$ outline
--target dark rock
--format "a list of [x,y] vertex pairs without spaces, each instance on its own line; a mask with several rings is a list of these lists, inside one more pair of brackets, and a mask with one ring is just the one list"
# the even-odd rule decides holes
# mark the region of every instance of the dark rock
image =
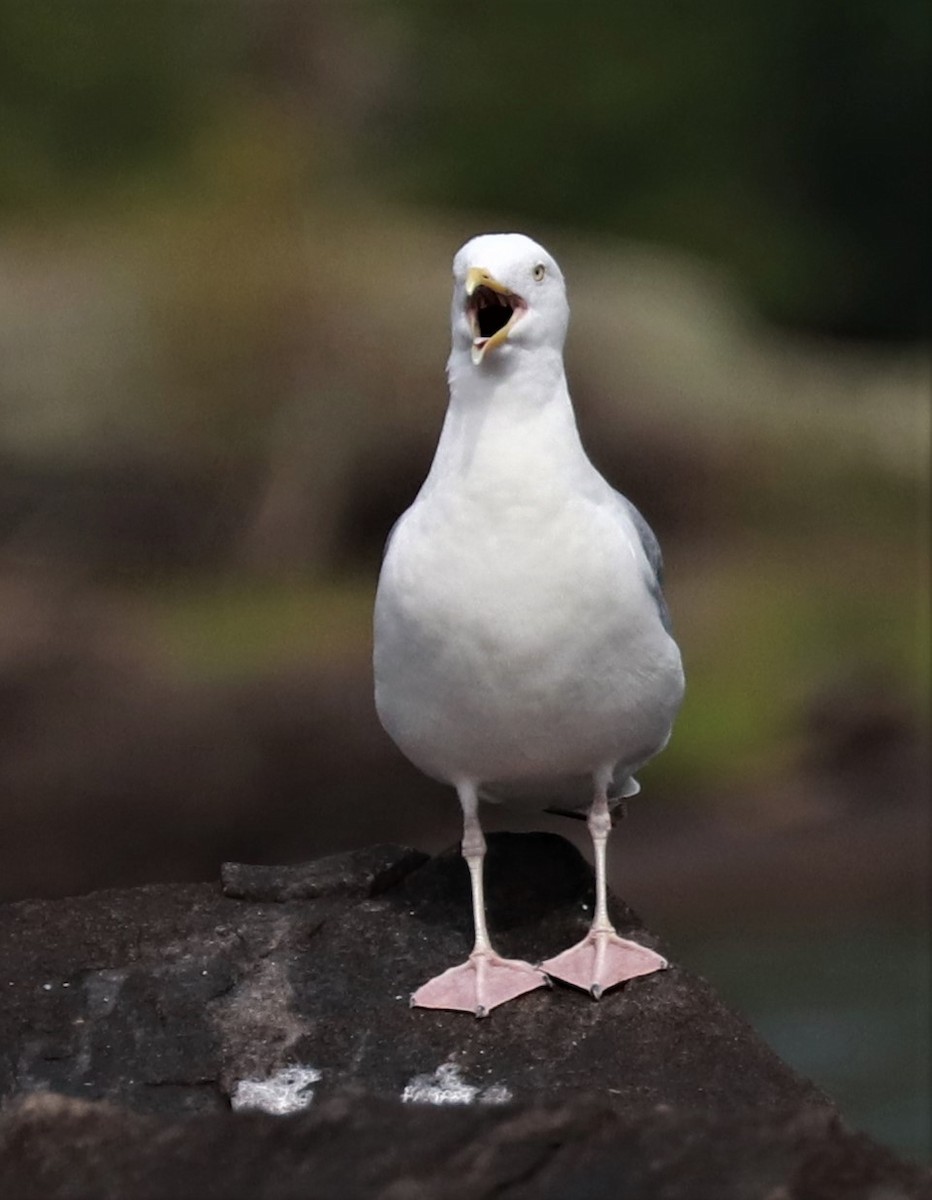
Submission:
[[[381,846],[297,868],[226,867],[223,885],[164,885],[0,906],[0,1097],[55,1091],[73,1099],[35,1098],[0,1118],[0,1182],[7,1171],[9,1196],[298,1195],[314,1179],[317,1195],[492,1195],[615,1195],[622,1177],[629,1196],[745,1196],[737,1180],[767,1181],[773,1197],[813,1159],[835,1163],[822,1190],[786,1194],[818,1198],[862,1193],[830,1191],[845,1170],[898,1187],[895,1161],[871,1143],[840,1132],[831,1102],[789,1068],[703,982],[678,967],[631,982],[597,1002],[562,985],[523,997],[479,1022],[465,1014],[410,1010],[407,999],[419,982],[466,956],[471,939],[468,873],[455,850],[429,861],[405,848]],[[592,911],[592,872],[573,846],[552,835],[491,835],[487,871],[490,926],[503,953],[539,960],[581,937]],[[619,931],[658,945],[628,908],[612,901]],[[310,1112],[291,1119],[228,1112],[258,1104],[274,1112],[298,1111],[314,1099]],[[475,1104],[452,1111],[399,1103],[401,1098]]]
[[373,896],[391,887],[407,874],[427,861],[428,856],[420,851],[391,845],[378,845],[349,854],[331,855],[309,863],[286,866],[255,865],[235,863],[222,864],[221,881],[224,895],[238,899],[280,902],[315,899],[326,895]]
[[287,1200],[469,1200],[506,1196],[511,1200],[783,1200],[918,1200],[929,1195],[927,1175],[860,1135],[847,1133],[829,1112],[728,1115],[668,1109],[623,1117],[611,1103],[591,1097],[488,1108],[432,1108],[399,1104],[377,1097],[348,1094],[332,1097],[303,1114],[285,1118],[257,1114],[201,1117],[182,1121],[140,1115],[106,1105],[47,1095],[31,1097],[0,1115],[0,1188],[18,1200],[162,1200],[166,1197],[230,1200],[240,1197]]

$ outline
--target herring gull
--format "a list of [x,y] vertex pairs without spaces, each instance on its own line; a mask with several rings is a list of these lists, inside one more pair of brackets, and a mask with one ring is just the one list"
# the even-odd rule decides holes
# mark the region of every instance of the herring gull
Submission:
[[[668,965],[656,952],[616,935],[607,912],[605,859],[613,804],[640,790],[633,773],[666,746],[683,693],[684,676],[661,587],[662,560],[656,538],[642,516],[591,464],[580,441],[564,371],[563,350],[569,311],[563,275],[548,251],[523,234],[498,234],[475,237],[455,255],[448,409],[430,472],[413,504],[395,524],[384,555],[374,611],[374,665],[377,708],[382,724],[405,755],[427,774],[456,788],[464,815],[462,850],[471,876],[475,945],[467,960],[421,986],[411,998],[416,1006],[467,1011],[480,1015],[556,977],[600,996],[605,989]],[[478,814],[479,798],[537,807],[585,810],[594,850],[597,898],[590,930],[579,944],[538,965],[503,958],[493,950],[486,925],[483,889],[485,843]]]

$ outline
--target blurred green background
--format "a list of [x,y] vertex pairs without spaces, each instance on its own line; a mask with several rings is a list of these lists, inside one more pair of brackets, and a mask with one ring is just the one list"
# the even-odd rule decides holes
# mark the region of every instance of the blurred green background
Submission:
[[[932,50],[925,2],[654,5],[417,2],[0,0],[0,888],[5,897],[58,894],[154,879],[215,878],[221,859],[287,861],[386,838],[437,849],[459,837],[456,800],[407,766],[378,727],[370,697],[370,614],[382,540],[425,474],[444,410],[450,258],[476,231],[521,229],[546,242],[568,275],[573,312],[567,360],[581,428],[593,459],[645,512],[665,544],[669,597],[690,680],[679,727],[612,844],[613,881],[686,964],[706,974],[788,1060],[828,1089],[851,1121],[912,1156],[929,1155],[928,725],[929,201],[926,123]],[[576,824],[489,811],[488,827],[550,827],[581,842]]]

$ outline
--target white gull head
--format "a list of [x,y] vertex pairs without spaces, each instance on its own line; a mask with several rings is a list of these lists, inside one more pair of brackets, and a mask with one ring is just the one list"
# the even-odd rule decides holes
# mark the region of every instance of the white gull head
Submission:
[[529,351],[549,350],[561,356],[569,315],[564,278],[555,260],[542,246],[523,234],[484,234],[471,239],[456,254],[453,265],[452,335],[451,372],[459,370],[466,360],[478,371],[505,371],[519,364]]

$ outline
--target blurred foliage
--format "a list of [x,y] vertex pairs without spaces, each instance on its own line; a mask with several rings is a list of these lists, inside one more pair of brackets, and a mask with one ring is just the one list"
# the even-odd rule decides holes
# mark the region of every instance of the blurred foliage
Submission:
[[0,0],[0,205],[7,209],[43,204],[73,203],[76,193],[113,186],[114,177],[172,159],[184,149],[203,117],[207,83],[230,53],[222,5],[128,4],[115,0],[95,0],[79,5],[46,0]]
[[568,12],[556,2],[442,4],[427,0],[371,0],[344,5],[306,0],[138,3],[0,0],[0,207],[32,208],[172,164],[182,174],[192,143],[224,112],[247,125],[270,102],[304,131],[291,146],[297,169],[285,183],[298,189],[343,180],[412,200],[494,214],[521,224],[544,222],[673,244],[728,263],[769,314],[785,322],[836,334],[903,339],[921,335],[928,312],[928,157],[924,152],[932,62],[926,1],[788,0],[786,4],[624,5],[590,0]]
[[504,203],[517,220],[565,222],[648,240],[672,242],[733,265],[772,316],[844,335],[917,335],[921,328],[921,294],[928,285],[927,155],[920,149],[926,135],[930,73],[929,10],[923,0],[896,0],[892,3],[791,0],[784,4],[715,2],[702,5],[577,3],[569,20],[563,5],[478,2],[465,6],[398,0],[410,23],[413,46],[399,142],[385,145],[405,194],[494,211]]
[[876,545],[872,552],[817,537],[803,548],[775,538],[742,553],[720,556],[704,570],[690,572],[679,587],[668,587],[690,681],[675,740],[650,769],[653,781],[688,793],[690,788],[747,790],[797,762],[811,731],[805,729],[804,709],[826,684],[843,684],[840,671],[862,676],[879,673],[890,695],[926,699],[930,683],[915,656],[920,601],[909,561]]
[[299,662],[317,667],[369,650],[373,607],[373,579],[352,577],[311,582],[294,580],[289,583],[241,578],[198,583],[183,580],[154,592],[137,593],[131,598],[149,611],[154,639],[182,674],[194,680],[244,679]]
[[[903,461],[903,414],[893,366],[782,355],[709,280],[622,249],[621,237],[670,242],[731,264],[775,313],[817,329],[902,337],[918,334],[924,214],[919,127],[929,52],[924,7],[914,0],[891,3],[669,6],[536,3],[452,5],[412,0],[343,4],[291,0],[142,3],[0,0],[0,197],[35,276],[9,274],[7,348],[25,345],[23,372],[2,374],[7,437],[23,480],[4,501],[10,530],[55,524],[57,546],[109,564],[127,581],[137,560],[159,570],[198,564],[204,576],[160,583],[146,603],[162,648],[196,678],[240,677],[298,657],[313,664],[366,648],[373,578],[301,581],[306,564],[360,566],[371,546],[358,538],[342,560],[358,497],[371,492],[386,529],[402,504],[399,488],[380,493],[371,467],[438,416],[435,393],[446,311],[420,314],[421,339],[405,339],[409,315],[383,301],[412,257],[445,277],[446,229],[435,246],[415,219],[379,202],[389,195],[517,223],[552,222],[587,234],[604,252],[573,270],[579,289],[572,369],[587,443],[663,528],[663,498],[672,503],[671,534],[705,539],[706,549],[669,580],[692,686],[678,737],[654,770],[676,791],[767,776],[788,753],[801,700],[842,665],[885,669],[896,687],[914,693],[916,629],[910,549],[918,477]],[[82,237],[31,242],[21,231],[38,208],[53,226],[86,221]],[[367,198],[341,223],[340,189]],[[422,269],[417,280],[426,297],[436,281]],[[234,577],[219,581],[210,573],[223,561]],[[900,448],[888,463],[880,434]],[[403,462],[413,481],[426,464]],[[650,458],[650,429],[663,451]]]

